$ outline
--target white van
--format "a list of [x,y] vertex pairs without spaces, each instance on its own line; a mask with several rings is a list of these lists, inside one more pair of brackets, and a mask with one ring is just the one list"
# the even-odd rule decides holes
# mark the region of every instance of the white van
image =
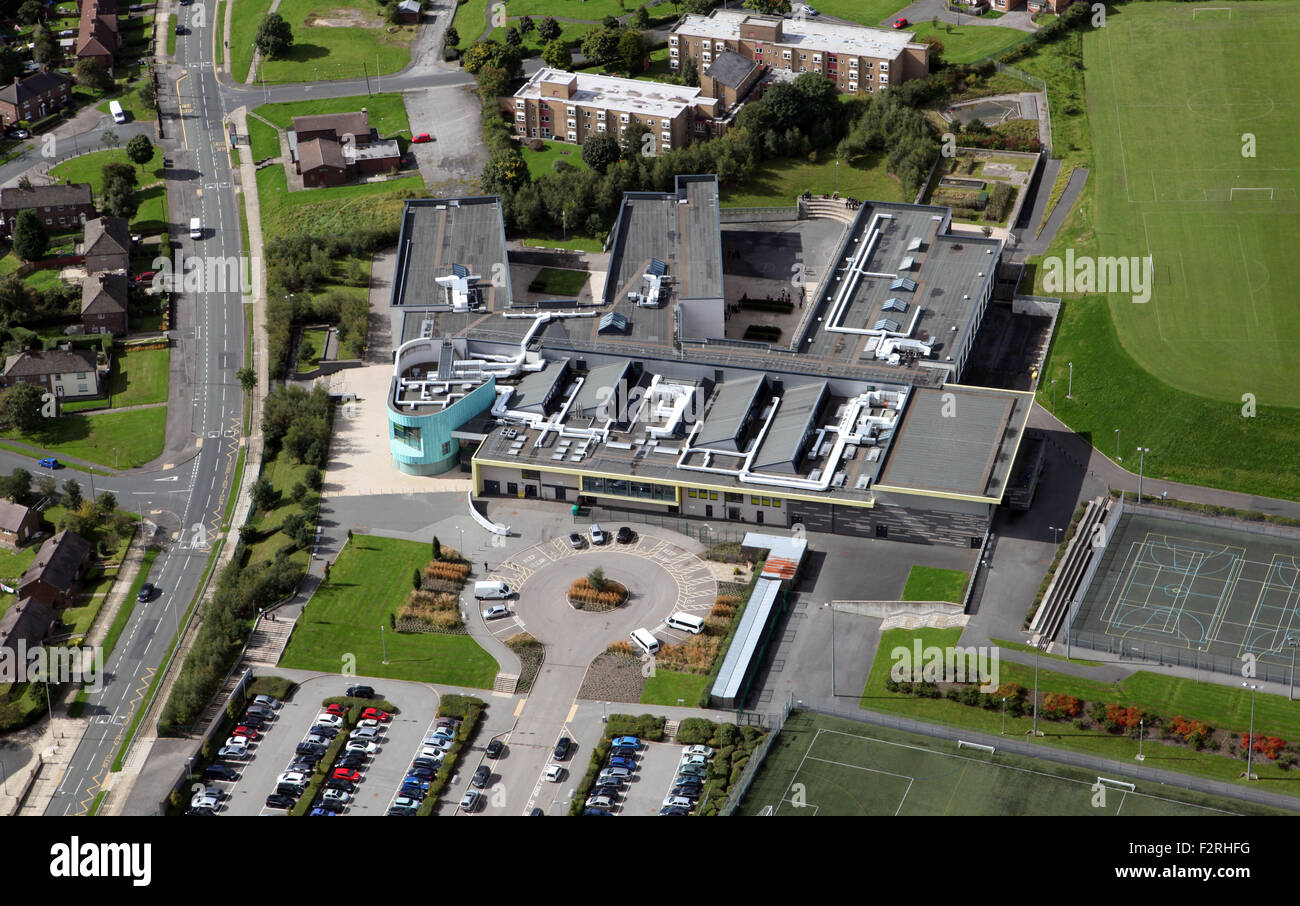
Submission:
[[513,591],[505,582],[497,580],[489,581],[476,581],[474,594],[476,599],[504,599],[513,596]]
[[681,612],[675,612],[669,616],[665,622],[668,627],[696,634],[702,633],[704,626],[704,620],[698,616]]
[[630,634],[630,639],[648,655],[653,654],[659,650],[660,646],[659,640],[649,631],[643,628],[634,629]]
[[203,232],[201,224],[201,219],[198,217],[192,217],[190,223],[190,237],[194,239],[201,239],[203,236]]
[[121,105],[117,100],[110,101],[109,107],[115,123],[120,124],[126,123],[126,119],[124,111]]

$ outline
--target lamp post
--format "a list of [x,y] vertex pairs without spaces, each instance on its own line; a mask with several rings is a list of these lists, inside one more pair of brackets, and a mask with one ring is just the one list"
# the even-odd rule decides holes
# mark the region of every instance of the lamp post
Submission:
[[1138,496],[1137,501],[1140,505],[1142,501],[1142,489],[1144,466],[1144,458],[1145,452],[1150,452],[1150,448],[1137,447],[1140,457],[1139,481],[1138,488]]
[[386,641],[385,628],[381,623],[381,643],[383,651],[383,658],[382,663],[387,665],[388,663],[386,652]]
[[1038,693],[1039,671],[1039,663],[1042,643],[1041,639],[1036,641],[1034,645],[1035,653],[1034,705],[1033,716],[1033,727],[1032,734],[1035,739],[1038,737]]
[[1072,361],[1068,363],[1069,367],[1069,374],[1067,392],[1067,399],[1072,399],[1072,384],[1073,364]]
[[1052,409],[1053,415],[1055,412],[1055,386],[1057,382],[1057,379],[1052,379],[1050,383],[1051,383],[1052,400]]
[[1144,728],[1144,719],[1140,719],[1139,724],[1140,733],[1139,738],[1139,751],[1134,759],[1140,762],[1144,761],[1144,755],[1142,751],[1143,746]]
[[1002,702],[1002,722],[1001,735],[1005,735],[1006,707],[1006,698],[1004,695],[1001,700]]
[[1255,705],[1255,692],[1259,689],[1258,685],[1243,682],[1242,686],[1251,690],[1251,705],[1250,728],[1247,744],[1247,769],[1245,775],[1245,779],[1249,781],[1253,778],[1251,770],[1252,764],[1253,742],[1253,725]]
[[823,606],[830,609],[832,634],[831,649],[832,696],[836,696],[835,659],[835,632],[834,611],[829,602],[825,602]]
[[1286,640],[1286,644],[1290,646],[1292,651],[1288,698],[1289,701],[1293,701],[1296,647],[1300,644],[1300,636],[1296,635],[1289,635]]
[[1059,544],[1064,530],[1062,527],[1049,526],[1049,531],[1053,532],[1053,539],[1054,543]]
[[1120,454],[1120,428],[1116,427],[1114,431],[1116,439],[1116,462],[1122,461]]

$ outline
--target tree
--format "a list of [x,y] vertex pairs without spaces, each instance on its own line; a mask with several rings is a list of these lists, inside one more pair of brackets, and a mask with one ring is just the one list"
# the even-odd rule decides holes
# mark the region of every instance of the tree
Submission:
[[18,257],[26,261],[38,260],[44,257],[49,247],[49,237],[44,226],[34,211],[29,208],[20,212],[14,231],[13,248]]
[[113,80],[104,69],[100,63],[93,59],[87,58],[77,61],[73,70],[74,81],[80,86],[99,91],[106,91],[113,86]]
[[7,479],[0,479],[0,494],[19,504],[26,505],[31,495],[31,488],[33,477],[30,472],[22,468],[15,468]]
[[746,0],[743,4],[744,8],[752,9],[764,15],[783,15],[791,12],[791,5],[789,0]]
[[716,4],[716,0],[683,0],[682,5],[683,10],[688,14],[703,15],[708,15]]
[[111,492],[106,491],[101,493],[96,499],[95,504],[98,511],[101,515],[106,516],[114,511],[117,507],[117,497]]
[[113,129],[107,129],[101,137],[101,143],[108,149],[112,149],[118,147],[120,143],[120,138]]
[[542,57],[547,66],[555,69],[566,70],[572,66],[572,53],[568,43],[560,39],[556,39],[547,43],[543,49]]
[[584,34],[581,40],[581,50],[584,56],[590,61],[599,63],[611,60],[619,53],[619,33],[616,29],[602,28],[592,28]]
[[139,200],[136,191],[136,186],[138,179],[136,169],[127,163],[114,162],[105,165],[101,171],[103,189],[101,206],[111,214],[129,220],[134,216],[139,206]]
[[421,571],[417,568],[413,570],[412,582],[414,590],[418,591],[421,587]]
[[59,49],[53,36],[48,29],[42,26],[36,26],[32,33],[33,42],[32,57],[35,62],[42,65],[48,64],[56,60],[59,54]]
[[528,34],[535,30],[536,26],[534,21],[531,16],[522,16],[518,23],[518,27],[521,34]]
[[101,183],[106,186],[110,183],[120,180],[134,188],[138,183],[138,174],[136,169],[130,165],[120,161],[115,161],[101,166]]
[[460,37],[458,32],[454,26],[448,26],[445,33],[444,43],[448,47],[455,47],[459,45],[460,41]]
[[687,55],[681,63],[680,76],[682,84],[691,87],[699,87],[699,71],[698,66],[693,56]]
[[63,503],[69,509],[75,510],[79,506],[82,501],[82,495],[81,488],[78,482],[72,479],[69,479],[64,482],[62,487],[63,495]]
[[646,48],[644,40],[640,32],[633,29],[629,29],[622,32],[618,42],[618,55],[625,69],[629,75],[634,75],[642,71],[645,66]]
[[512,193],[528,181],[527,167],[519,151],[515,147],[507,150],[494,153],[484,167],[480,181],[485,194],[505,194]]
[[620,22],[618,17],[611,15],[607,15],[602,18],[602,27],[608,30],[618,30],[620,27]]
[[651,131],[642,123],[635,122],[623,127],[621,139],[623,160],[636,160],[641,156],[644,145],[643,137]]
[[37,482],[37,486],[39,494],[48,500],[52,501],[56,494],[58,489],[57,480],[51,476],[42,476]]
[[507,28],[505,39],[507,44],[514,47],[518,47],[522,45],[523,41],[522,36],[516,27],[512,26]]
[[0,47],[0,82],[11,85],[13,78],[23,75],[24,67],[24,60],[13,47],[7,46]]
[[154,152],[154,147],[147,136],[143,134],[138,134],[129,140],[126,147],[127,156],[132,162],[138,165],[144,165],[152,159]]
[[247,393],[251,393],[253,389],[257,386],[257,378],[256,371],[250,366],[245,366],[237,371],[237,377],[242,388]]
[[38,385],[30,383],[20,383],[6,390],[0,397],[0,418],[20,434],[27,434],[34,432],[42,422],[43,393]]
[[606,584],[606,579],[602,567],[596,567],[587,574],[587,581],[589,586],[597,591],[602,591]]
[[152,107],[156,106],[156,94],[154,86],[150,79],[146,79],[138,90],[138,95],[142,104],[147,107]]
[[560,37],[561,31],[561,27],[555,18],[549,16],[544,18],[538,28],[538,35],[540,39],[546,42],[552,41]]
[[505,70],[498,66],[488,65],[481,68],[476,77],[480,96],[485,103],[490,103],[496,98],[505,94],[509,83],[509,76]]
[[254,43],[258,50],[266,57],[272,59],[279,57],[293,44],[293,35],[289,24],[279,13],[268,13],[261,19]]
[[270,481],[264,478],[256,479],[250,489],[250,494],[254,508],[260,512],[266,512],[271,508],[275,498],[274,488]]
[[435,535],[432,540],[431,549],[432,560],[441,560],[442,554],[440,539]]
[[34,25],[40,20],[44,11],[43,5],[37,0],[25,0],[17,10],[17,17],[19,21],[26,25]]
[[581,153],[583,161],[593,170],[600,173],[605,173],[609,166],[618,160],[620,156],[620,149],[617,139],[608,132],[597,132],[591,134],[584,140]]
[[650,18],[645,5],[637,8],[631,19],[632,26],[638,29],[648,29],[650,26]]

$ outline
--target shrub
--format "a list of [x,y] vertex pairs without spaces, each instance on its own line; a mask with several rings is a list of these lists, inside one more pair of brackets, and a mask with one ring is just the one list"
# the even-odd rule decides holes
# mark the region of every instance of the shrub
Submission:
[[676,739],[684,745],[706,744],[715,734],[717,727],[713,722],[703,718],[686,718],[680,723]]

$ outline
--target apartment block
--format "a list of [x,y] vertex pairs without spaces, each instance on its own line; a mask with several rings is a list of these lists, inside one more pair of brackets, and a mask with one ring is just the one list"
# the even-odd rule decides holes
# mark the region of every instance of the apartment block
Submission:
[[790,19],[725,9],[713,11],[709,16],[685,15],[669,34],[670,66],[678,70],[686,57],[694,58],[701,73],[705,71],[724,53],[734,53],[772,70],[792,73],[817,72],[832,80],[842,93],[868,93],[928,74],[928,45],[916,42],[914,33],[819,21]]
[[520,138],[550,139],[580,144],[590,135],[608,131],[619,139],[623,129],[636,122],[646,126],[653,139],[652,152],[657,153],[684,145],[697,133],[713,132],[704,127],[721,113],[721,104],[717,99],[705,96],[700,88],[544,68],[535,73],[512,97],[503,100],[514,119],[515,133]]

